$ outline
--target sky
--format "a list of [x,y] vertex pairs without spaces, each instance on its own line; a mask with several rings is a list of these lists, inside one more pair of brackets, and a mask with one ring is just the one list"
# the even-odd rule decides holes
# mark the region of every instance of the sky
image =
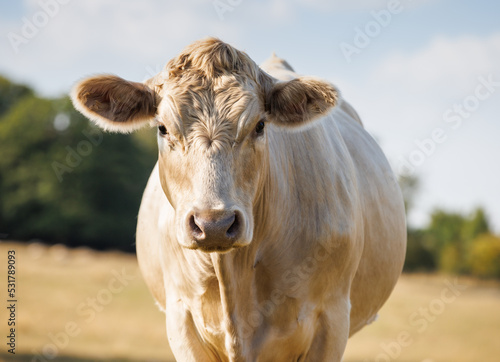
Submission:
[[0,74],[33,87],[40,96],[57,97],[67,94],[74,83],[85,76],[102,73],[113,73],[130,80],[142,81],[154,75],[187,44],[207,36],[215,36],[244,51],[258,63],[262,63],[274,52],[289,62],[299,74],[318,76],[334,83],[359,113],[367,129],[380,144],[396,173],[409,173],[420,178],[420,188],[409,216],[409,223],[416,227],[426,226],[432,211],[437,208],[469,214],[476,207],[484,207],[496,232],[500,232],[500,119],[500,2],[487,1],[443,0],[197,0],[170,1],[152,0],[0,0]]

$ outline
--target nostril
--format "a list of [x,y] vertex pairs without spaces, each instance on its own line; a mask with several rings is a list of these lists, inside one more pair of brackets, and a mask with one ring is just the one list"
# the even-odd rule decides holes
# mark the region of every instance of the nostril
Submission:
[[212,245],[232,244],[238,239],[244,226],[244,220],[238,211],[214,210],[209,210],[200,211],[196,210],[190,213],[186,220],[186,229],[187,233],[192,240],[198,244]]
[[197,225],[194,214],[193,216],[192,214],[189,219],[189,224],[191,231],[192,235],[196,238],[201,238],[203,235],[204,234],[200,227]]
[[239,214],[235,213],[233,222],[229,228],[226,232],[227,237],[231,238],[236,237],[239,231],[239,224],[240,224],[238,215]]

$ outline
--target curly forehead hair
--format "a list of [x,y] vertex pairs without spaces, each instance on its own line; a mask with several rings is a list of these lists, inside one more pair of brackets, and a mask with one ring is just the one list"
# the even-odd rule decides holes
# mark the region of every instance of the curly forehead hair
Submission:
[[243,75],[252,78],[257,82],[261,70],[247,54],[236,49],[218,39],[210,37],[193,43],[184,49],[178,56],[167,63],[166,69],[170,78],[182,77],[185,72],[193,72],[207,78],[216,78],[226,74]]
[[176,57],[169,61],[161,75],[155,81],[157,87],[162,88],[164,84],[168,84],[168,94],[173,98],[183,123],[182,128],[189,132],[189,143],[195,143],[200,140],[207,140],[204,143],[222,146],[229,144],[236,126],[235,122],[244,114],[256,112],[255,95],[260,99],[260,109],[264,107],[266,92],[272,87],[273,79],[258,67],[256,63],[246,54],[215,38],[208,38],[196,42],[188,46]]

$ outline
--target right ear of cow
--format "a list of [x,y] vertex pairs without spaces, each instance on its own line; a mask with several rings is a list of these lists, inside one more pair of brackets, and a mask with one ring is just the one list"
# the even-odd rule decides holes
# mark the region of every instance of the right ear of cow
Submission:
[[144,84],[125,80],[119,77],[111,75],[105,75],[87,78],[75,85],[72,91],[71,96],[75,108],[102,128],[109,131],[125,133],[131,132],[144,126],[155,117],[156,111],[156,95],[154,91]]

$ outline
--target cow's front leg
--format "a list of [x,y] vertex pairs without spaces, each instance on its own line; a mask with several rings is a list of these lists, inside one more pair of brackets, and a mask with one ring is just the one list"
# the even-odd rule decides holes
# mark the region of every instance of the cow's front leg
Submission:
[[220,358],[215,355],[202,341],[196,329],[191,313],[180,299],[175,301],[167,302],[166,311],[166,316],[167,334],[170,346],[177,361],[190,362],[207,362],[220,361]]
[[349,334],[350,312],[350,302],[348,297],[343,297],[338,300],[318,317],[319,326],[316,332],[310,349],[304,361],[313,362],[323,361],[334,362],[341,362],[345,350]]

